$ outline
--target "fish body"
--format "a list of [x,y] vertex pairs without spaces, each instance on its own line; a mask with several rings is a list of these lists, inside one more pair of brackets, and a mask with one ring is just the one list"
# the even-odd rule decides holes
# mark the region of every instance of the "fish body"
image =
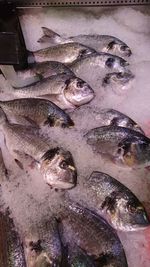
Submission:
[[109,157],[109,159],[110,159],[116,163],[117,163],[130,167],[149,164],[150,160],[150,139],[141,133],[128,128],[116,126],[101,126],[103,127],[96,128],[89,131],[85,136],[86,139],[88,144],[92,146],[93,150],[97,152]]
[[58,229],[56,220],[54,218],[47,221],[43,221],[36,223],[30,227],[29,231],[25,234],[25,238],[24,245],[26,248],[26,259],[28,266],[29,267],[52,267],[56,266],[57,267],[61,267],[61,263],[62,251],[61,242]]
[[38,76],[40,78],[38,79],[48,78],[48,77],[62,73],[67,74],[72,74],[72,72],[68,67],[63,64],[59,62],[53,61],[50,61],[46,62],[38,63],[34,64],[30,64],[28,68],[16,72],[18,77],[22,79],[31,78]]
[[20,162],[21,156],[27,155],[31,158],[38,163],[38,166],[42,176],[46,183],[57,188],[61,188],[66,189],[71,188],[75,185],[76,181],[76,170],[71,153],[60,147],[55,147],[43,138],[39,136],[35,130],[35,128],[27,127],[21,125],[9,123],[7,119],[5,114],[1,108],[0,111],[0,120],[1,124],[0,128],[4,135],[6,143],[8,150],[12,155],[14,159]]
[[70,38],[65,38],[57,33],[45,27],[42,27],[42,28],[44,35],[37,41],[41,43],[46,43],[53,44],[53,45],[57,43],[76,42],[86,45],[94,49],[98,52],[106,52],[114,54],[117,54],[124,57],[128,57],[132,54],[131,50],[127,45],[127,44],[120,40],[120,39],[113,36],[107,35],[101,35],[95,34],[91,35],[91,34],[86,35],[82,34],[76,36],[68,37]]
[[144,134],[144,132],[138,124],[129,117],[126,115],[116,110],[112,109],[105,109],[101,111],[100,114],[104,122],[104,126],[105,125],[119,126],[129,128],[141,133]]
[[30,98],[25,98],[21,99],[16,99],[8,101],[0,101],[0,106],[6,114],[11,120],[11,116],[14,115],[16,119],[19,123],[24,124],[25,120],[31,124],[34,123],[39,126],[42,125],[47,124],[50,126],[70,127],[74,125],[73,121],[71,119],[67,113],[66,113],[61,109],[53,103],[47,100],[42,99]]
[[87,103],[91,101],[94,97],[94,92],[92,88],[85,82],[81,79],[77,77],[71,75],[65,74],[61,74],[59,75],[55,75],[51,77],[38,82],[32,85],[26,87],[20,88],[16,88],[12,91],[13,95],[20,98],[25,97],[30,98],[37,97],[41,97],[45,99],[49,99],[53,101],[55,99],[60,99],[57,103],[58,106],[60,101],[63,108],[63,106],[66,108],[71,106],[73,108]]
[[70,65],[71,70],[78,76],[85,68],[89,66],[92,68],[96,67],[97,68],[104,69],[108,71],[111,71],[124,72],[126,67],[129,65],[127,61],[124,59],[120,57],[106,53],[100,52],[102,53],[95,53],[87,56],[81,59],[76,60],[75,62]]
[[60,233],[62,237],[63,242],[65,243],[69,242],[73,245],[77,245],[83,250],[90,256],[93,256],[93,260],[97,260],[98,266],[104,265],[114,267],[127,267],[127,263],[125,254],[121,243],[117,235],[111,227],[101,218],[94,214],[90,211],[84,208],[79,205],[74,203],[70,203],[67,207],[63,207],[58,216],[61,222]]
[[32,53],[34,59],[33,59],[34,61],[39,63],[47,61],[57,61],[62,63],[69,64],[73,62],[77,59],[81,58],[94,52],[96,51],[93,49],[78,43],[74,43],[74,42],[72,43],[58,44],[58,45],[51,47],[50,47],[33,52]]
[[[82,192],[82,196],[80,196],[80,201],[88,208],[106,219],[116,230],[129,231],[137,230],[142,229],[150,225],[150,220],[149,222],[148,216],[142,204],[134,194],[124,185],[109,175],[101,172],[94,171],[89,178],[87,178],[82,186],[79,187]],[[73,191],[78,189],[76,187]]]
[[3,267],[26,267],[25,257],[23,248],[21,240],[16,230],[13,222],[10,218],[7,212],[5,214],[1,213],[0,214],[0,238],[0,266]]

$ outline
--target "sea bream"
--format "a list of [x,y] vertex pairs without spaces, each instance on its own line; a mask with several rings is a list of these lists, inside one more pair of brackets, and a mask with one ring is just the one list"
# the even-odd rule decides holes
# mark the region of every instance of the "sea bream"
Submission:
[[3,267],[26,267],[26,265],[24,251],[22,244],[21,239],[16,229],[12,219],[9,216],[8,212],[2,213],[0,211],[0,266]]
[[91,101],[94,97],[94,92],[93,90],[86,82],[79,78],[71,74],[58,74],[60,75],[55,75],[48,78],[40,81],[29,86],[24,87],[20,88],[15,88],[9,92],[18,98],[26,97],[29,98],[38,97],[51,100],[51,101],[55,103],[61,108],[65,109],[70,108],[74,108],[81,105],[85,104]]
[[62,249],[61,242],[59,234],[57,222],[56,222],[55,218],[49,218],[49,220],[48,221],[43,219],[41,222],[34,223],[30,228],[24,235],[24,243],[26,258],[27,263],[27,267],[61,267]]
[[96,261],[97,265],[98,266],[125,267],[129,266],[127,264],[126,258],[123,247],[116,233],[112,227],[105,221],[100,217],[95,214],[89,210],[73,202],[69,201],[69,203],[62,206],[60,211],[56,215],[60,223],[59,227],[62,240],[63,244],[68,244],[68,242],[73,246],[77,245],[89,255],[93,257],[94,261]]
[[44,78],[48,78],[48,77],[62,73],[67,74],[73,74],[71,70],[65,65],[62,63],[54,61],[49,61],[47,62],[38,63],[30,64],[29,65],[26,69],[24,69],[16,71],[17,76],[22,79],[27,79],[39,76],[39,80]]
[[95,171],[88,177],[78,186],[69,194],[71,198],[75,199],[77,201],[78,190],[81,190],[82,193],[79,198],[80,203],[101,216],[103,216],[108,222],[110,224],[117,230],[128,231],[138,230],[143,229],[150,225],[149,219],[145,209],[141,202],[138,199],[128,188],[117,180],[109,175],[105,173]]
[[21,125],[9,123],[5,114],[1,108],[0,111],[0,129],[3,133],[5,138],[5,142],[8,150],[15,160],[21,167],[22,159],[25,155],[29,157],[36,162],[40,172],[45,182],[51,186],[55,188],[69,189],[75,186],[76,182],[76,170],[71,153],[63,148],[61,147],[57,147],[51,144],[37,133],[34,128],[30,126],[26,127]]
[[132,83],[134,80],[135,76],[132,72],[128,70],[129,71],[107,73],[103,79],[102,82],[102,86],[105,87],[105,88],[110,86],[114,87],[115,92],[118,88],[118,86],[122,88],[120,89],[123,90],[129,88],[130,85],[132,85]]
[[52,30],[45,27],[42,27],[42,28],[44,35],[37,41],[40,43],[47,43],[52,45],[60,43],[77,42],[87,46],[91,47],[97,51],[98,52],[106,52],[114,54],[117,54],[123,57],[128,57],[132,54],[131,50],[126,43],[120,40],[120,39],[113,36],[108,35],[90,34],[86,35],[82,34],[76,36],[72,36],[68,38],[65,38]]
[[62,63],[69,64],[73,62],[77,59],[83,58],[85,56],[89,55],[96,51],[93,49],[78,43],[66,43],[64,44],[59,44],[55,46],[42,49],[33,52],[29,52],[29,57],[28,61],[32,63],[37,62],[39,63],[49,61],[57,61]]
[[25,98],[21,99],[16,99],[8,101],[0,101],[0,106],[6,114],[10,121],[14,117],[15,122],[25,125],[36,125],[34,126],[48,125],[52,127],[58,126],[63,128],[67,127],[71,127],[75,125],[68,114],[53,103],[49,101],[44,99],[30,98]]
[[126,115],[116,110],[112,109],[103,109],[102,111],[101,109],[100,115],[103,121],[104,126],[105,125],[118,126],[129,128],[134,130],[143,134],[145,134],[144,132],[138,124],[129,117]]
[[147,166],[150,164],[150,139],[141,133],[136,131],[132,129],[127,128],[118,126],[104,126],[96,128],[89,131],[85,136],[88,144],[92,147],[94,151],[109,159],[115,163],[130,167],[135,167],[140,165]]

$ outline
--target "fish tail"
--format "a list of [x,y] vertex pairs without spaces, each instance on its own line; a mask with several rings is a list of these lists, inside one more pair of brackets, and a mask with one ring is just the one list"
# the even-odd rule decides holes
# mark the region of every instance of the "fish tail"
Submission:
[[58,44],[62,42],[63,40],[63,38],[57,33],[48,28],[44,27],[42,27],[43,35],[41,38],[39,38],[37,42],[41,43],[45,43]]

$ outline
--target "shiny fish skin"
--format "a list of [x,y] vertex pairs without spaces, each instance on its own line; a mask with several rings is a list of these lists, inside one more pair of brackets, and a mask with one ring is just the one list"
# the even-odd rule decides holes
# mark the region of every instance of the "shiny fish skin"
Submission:
[[[144,228],[150,225],[150,222],[147,215],[145,210],[142,204],[132,192],[125,186],[114,178],[107,174],[100,172],[94,171],[85,181],[81,188],[82,194],[85,197],[80,196],[81,201],[86,207],[100,215],[104,217],[116,230],[129,231],[139,230]],[[89,199],[87,200],[85,196]]]
[[0,111],[0,128],[4,135],[6,141],[6,145],[9,152],[13,155],[14,159],[20,162],[22,156],[27,155],[31,158],[38,163],[38,166],[42,176],[46,183],[56,188],[68,189],[74,187],[76,183],[76,175],[77,177],[76,170],[71,153],[60,147],[55,147],[43,138],[39,136],[34,128],[21,126],[21,125],[9,123],[7,119],[5,114],[1,108]]
[[53,218],[48,221],[43,221],[39,223],[35,223],[29,230],[28,233],[25,234],[25,238],[24,245],[26,248],[26,259],[28,266],[29,267],[57,267],[61,267],[62,248],[56,220]]
[[19,124],[24,124],[25,120],[26,121],[31,124],[34,123],[38,126],[46,124],[50,126],[70,127],[74,125],[73,121],[71,119],[67,113],[66,113],[53,103],[47,100],[41,99],[29,98],[25,98],[23,99],[16,99],[8,101],[0,101],[0,106],[6,114],[11,120],[11,116],[14,115],[16,119]]
[[126,43],[125,43],[119,39],[113,36],[105,35],[101,35],[95,34],[91,35],[91,34],[86,35],[82,34],[75,36],[70,37],[68,38],[64,38],[57,33],[45,27],[42,27],[43,32],[44,34],[38,41],[38,42],[43,43],[48,43],[52,44],[57,43],[76,42],[86,45],[93,48],[98,52],[108,52],[113,54],[117,54],[124,57],[128,57],[131,56],[132,53],[130,48],[128,47]]
[[4,214],[0,213],[0,266],[3,267],[26,267],[25,258],[23,247],[19,236],[16,230],[13,222],[11,218],[10,220],[8,213],[6,211],[6,214]]
[[34,64],[30,64],[28,68],[16,72],[18,77],[23,79],[30,78],[34,77],[39,76],[39,79],[44,78],[48,78],[48,77],[62,73],[67,74],[73,74],[71,70],[66,66],[63,64],[59,62],[53,61],[49,61],[47,62],[38,63]]
[[77,204],[69,203],[67,207],[62,207],[62,211],[59,212],[58,217],[61,222],[60,228],[60,232],[64,243],[70,242],[73,245],[78,245],[82,249],[87,252],[88,255],[93,256],[94,260],[97,260],[97,263],[99,263],[99,266],[103,265],[111,267],[128,267],[125,254],[121,243],[117,235],[113,229],[101,218],[97,216],[93,213]]
[[131,129],[123,127],[115,126],[101,126],[103,127],[96,128],[89,131],[85,136],[86,139],[88,144],[92,146],[95,151],[109,157],[110,159],[116,163],[122,164],[129,167],[137,166],[142,165],[148,165],[150,162],[150,139],[139,132],[137,132]]
[[88,47],[81,44],[75,43],[66,43],[64,44],[60,44],[53,47],[50,47],[33,52],[32,53],[34,60],[34,61],[39,63],[47,61],[57,61],[62,63],[69,64],[73,62],[77,59],[81,58],[87,55],[89,55],[96,51],[93,49]]
[[78,76],[80,72],[81,71],[87,67],[85,66],[96,66],[108,70],[106,71],[111,71],[113,70],[119,72],[124,72],[126,68],[129,64],[127,61],[120,57],[106,53],[95,53],[93,54],[92,54],[83,58],[83,59],[76,60],[73,64],[70,65],[71,70]]
[[129,117],[126,115],[116,110],[112,109],[103,109],[100,113],[100,115],[102,118],[104,122],[104,125],[119,126],[129,128],[134,130],[143,134],[145,134],[144,132],[138,124]]

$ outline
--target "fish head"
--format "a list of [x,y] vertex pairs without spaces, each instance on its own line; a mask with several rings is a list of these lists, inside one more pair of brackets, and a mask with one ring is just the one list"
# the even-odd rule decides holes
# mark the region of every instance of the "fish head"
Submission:
[[62,148],[57,148],[59,147],[48,150],[44,155],[43,155],[41,164],[40,169],[46,183],[55,188],[62,189],[70,189],[76,185],[77,172],[74,163],[73,158],[70,152],[66,151]]
[[107,47],[107,52],[109,53],[113,53],[111,54],[116,53],[116,54],[118,53],[121,55],[119,56],[124,56],[128,57],[131,56],[132,53],[130,48],[124,43],[123,43],[118,40],[113,40],[115,41],[110,42]]
[[124,86],[134,79],[135,76],[130,71],[126,71],[124,72],[115,72],[106,74],[106,75],[103,80],[102,85],[105,87],[109,85],[115,84],[113,85],[119,85]]
[[107,213],[109,213],[111,223],[115,229],[120,230],[127,231],[131,231],[141,229],[146,227],[150,225],[150,222],[146,212],[143,206],[140,202],[136,197],[137,196],[131,195],[129,191],[128,194],[120,192],[121,193],[118,192],[116,197],[112,199],[111,198],[110,204],[107,205]]
[[105,63],[106,68],[110,69],[108,70],[113,69],[121,72],[125,70],[125,69],[129,64],[126,60],[120,57],[112,55],[107,54],[106,60]]
[[67,79],[66,85],[66,89],[65,87],[64,93],[67,100],[71,103],[76,106],[79,106],[87,103],[91,101],[94,97],[94,92],[92,88],[84,81],[77,77],[73,78],[72,78],[68,80]]

